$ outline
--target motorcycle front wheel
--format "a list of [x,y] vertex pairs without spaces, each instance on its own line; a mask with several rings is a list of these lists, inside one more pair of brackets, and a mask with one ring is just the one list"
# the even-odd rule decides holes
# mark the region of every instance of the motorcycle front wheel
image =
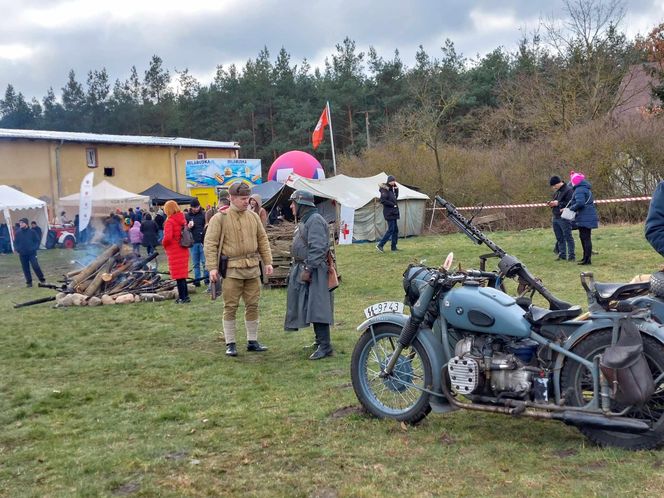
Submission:
[[[652,430],[645,433],[635,434],[585,427],[579,427],[580,431],[596,444],[632,450],[654,449],[664,445],[664,383],[660,382],[649,400],[641,406],[635,406],[624,416],[636,418],[648,422],[652,425]],[[578,362],[567,360],[561,372],[561,384],[562,392],[568,395],[567,403],[576,406],[583,406],[589,402],[593,394],[593,379],[590,371]],[[589,336],[572,349],[574,353],[590,361],[611,345],[612,334],[611,330],[603,330]],[[658,378],[664,371],[664,346],[658,341],[649,336],[642,336],[645,356],[654,379]],[[627,407],[611,402],[611,408],[615,413]]]
[[395,364],[392,374],[384,378],[380,376],[395,352],[401,328],[393,324],[380,324],[373,327],[373,335],[370,327],[361,335],[353,351],[351,362],[351,375],[353,388],[358,399],[365,409],[378,418],[391,418],[412,424],[416,424],[427,416],[431,409],[429,402],[430,395],[423,390],[432,386],[432,371],[430,359],[425,349],[416,337],[410,347],[402,350]]

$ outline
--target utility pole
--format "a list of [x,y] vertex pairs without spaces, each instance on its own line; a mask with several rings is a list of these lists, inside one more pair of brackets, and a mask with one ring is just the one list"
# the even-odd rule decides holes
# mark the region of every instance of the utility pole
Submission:
[[367,148],[370,148],[370,143],[369,122],[369,114],[375,112],[374,110],[361,110],[363,111],[358,111],[354,114],[364,114],[365,116],[365,120],[366,138]]

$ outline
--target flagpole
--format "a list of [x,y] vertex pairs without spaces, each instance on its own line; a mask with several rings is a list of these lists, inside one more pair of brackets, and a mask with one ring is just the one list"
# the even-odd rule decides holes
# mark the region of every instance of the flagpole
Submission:
[[326,104],[326,109],[328,120],[330,131],[330,136],[332,152],[333,166],[333,171],[335,177],[337,173],[336,168],[335,150],[334,147],[333,130],[331,118],[330,108],[329,105],[329,101],[327,101]]

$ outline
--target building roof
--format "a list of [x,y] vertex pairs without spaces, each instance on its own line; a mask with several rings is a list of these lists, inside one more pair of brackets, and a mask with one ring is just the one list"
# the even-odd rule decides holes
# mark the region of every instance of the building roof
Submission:
[[633,65],[630,67],[621,82],[616,98],[615,106],[611,113],[611,117],[616,121],[620,121],[624,122],[637,118],[644,118],[652,108],[661,106],[662,102],[658,98],[653,95],[653,88],[661,84],[657,74],[663,69],[658,63],[645,63]]
[[38,130],[4,129],[0,127],[0,140],[15,140],[19,139],[73,142],[82,143],[97,143],[127,145],[144,145],[201,148],[234,149],[240,149],[238,142],[226,142],[175,137],[161,137],[126,135],[117,135],[73,132]]

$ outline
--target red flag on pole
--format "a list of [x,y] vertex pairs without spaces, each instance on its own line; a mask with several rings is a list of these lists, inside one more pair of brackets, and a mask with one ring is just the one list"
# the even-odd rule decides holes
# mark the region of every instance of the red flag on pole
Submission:
[[328,109],[327,104],[320,117],[312,135],[312,141],[314,150],[318,148],[323,139],[324,135],[324,129],[329,123]]

